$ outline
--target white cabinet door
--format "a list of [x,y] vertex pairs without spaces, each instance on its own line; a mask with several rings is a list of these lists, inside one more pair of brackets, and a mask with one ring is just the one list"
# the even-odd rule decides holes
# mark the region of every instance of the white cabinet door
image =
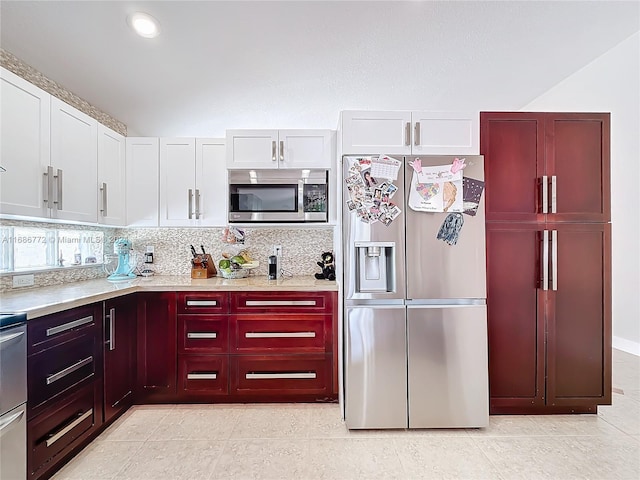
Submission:
[[101,124],[98,124],[98,189],[99,193],[98,206],[98,222],[106,225],[125,226],[125,137]]
[[278,162],[282,154],[278,140],[278,130],[227,130],[226,134],[227,154],[227,167],[230,169],[261,169],[278,168]]
[[195,138],[160,138],[160,185],[159,189],[160,199],[160,226],[187,226],[195,224]]
[[199,138],[196,141],[195,174],[196,182],[195,186],[196,190],[197,224],[203,226],[224,226],[227,222],[227,214],[228,192],[227,173],[225,159],[226,152],[225,139]]
[[132,227],[145,226],[157,227],[159,220],[159,139],[155,137],[126,137],[126,213],[127,225]]
[[292,168],[303,169],[322,168],[327,169],[331,168],[333,158],[335,154],[335,132],[330,130],[279,130],[279,135],[278,152],[280,153],[279,164],[279,168]]
[[450,155],[479,154],[479,112],[412,112],[413,131],[412,154],[445,154]]
[[362,111],[343,111],[342,116],[342,154],[411,154],[411,112],[406,111],[388,112]]
[[52,209],[52,218],[93,223],[97,222],[97,199],[98,195],[97,182],[97,121],[85,114],[56,98],[51,97],[51,163],[55,174],[56,208]]
[[49,217],[48,200],[45,193],[46,181],[44,175],[50,160],[50,95],[5,69],[1,69],[0,90],[0,165],[6,171],[0,172],[0,213],[4,214],[43,217]]

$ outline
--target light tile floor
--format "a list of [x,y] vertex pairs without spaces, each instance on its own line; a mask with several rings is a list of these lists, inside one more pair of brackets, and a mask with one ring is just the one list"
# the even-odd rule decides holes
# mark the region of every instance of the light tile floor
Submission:
[[282,404],[137,406],[127,412],[55,476],[54,480],[149,479],[157,480],[270,479],[345,479],[593,479],[640,479],[640,357],[613,350],[613,406],[600,407],[597,415],[492,416],[487,429],[370,431],[348,431],[340,419],[340,408],[334,404]]

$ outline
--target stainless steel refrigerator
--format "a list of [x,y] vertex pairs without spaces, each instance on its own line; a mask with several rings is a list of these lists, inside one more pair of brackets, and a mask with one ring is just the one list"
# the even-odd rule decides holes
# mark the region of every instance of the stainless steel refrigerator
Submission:
[[[401,161],[396,179],[372,178],[369,157],[344,156],[343,161],[343,238],[345,381],[345,420],[349,429],[482,427],[488,425],[489,415],[484,212],[484,168],[482,156],[464,156],[463,178],[466,213],[430,212],[412,208],[415,199],[429,198],[428,184],[416,184],[414,162],[418,160],[422,167],[452,165],[462,157],[444,156],[394,157]],[[447,242],[437,238],[448,218],[457,220],[457,240]],[[477,203],[467,202],[467,193],[474,193]],[[475,192],[467,192],[467,183]]]

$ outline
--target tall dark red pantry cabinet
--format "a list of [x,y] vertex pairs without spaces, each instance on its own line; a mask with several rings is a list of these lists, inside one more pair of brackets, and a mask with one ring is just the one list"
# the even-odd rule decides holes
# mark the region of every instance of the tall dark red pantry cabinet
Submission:
[[610,114],[600,113],[480,112],[481,131],[480,152],[485,158],[487,265],[487,288],[489,352],[490,409],[491,414],[596,412],[597,405],[611,403],[611,248],[610,183]]

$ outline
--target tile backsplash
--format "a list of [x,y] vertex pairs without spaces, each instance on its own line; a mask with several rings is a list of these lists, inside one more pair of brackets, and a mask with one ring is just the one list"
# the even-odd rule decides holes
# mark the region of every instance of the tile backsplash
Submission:
[[259,260],[260,266],[254,271],[258,275],[267,275],[267,257],[272,254],[274,245],[282,245],[282,268],[294,275],[311,275],[321,271],[316,262],[320,260],[321,253],[333,250],[333,227],[319,228],[290,228],[255,227],[242,229],[245,233],[245,244],[226,244],[222,239],[224,228],[130,228],[117,230],[115,234],[128,238],[133,244],[134,250],[142,255],[147,245],[154,246],[154,262],[150,267],[159,275],[173,274],[186,275],[190,273],[192,255],[190,249],[192,244],[199,253],[201,244],[217,263],[224,252],[234,255],[246,250],[253,260]]
[[[224,252],[234,255],[246,251],[253,259],[260,261],[260,266],[254,270],[256,275],[267,275],[267,257],[272,254],[274,245],[282,246],[282,268],[287,272],[294,275],[311,275],[322,272],[317,264],[323,252],[333,250],[333,227],[295,228],[256,227],[244,228],[245,236],[245,244],[228,244],[222,241],[224,227],[201,228],[121,228],[117,229],[71,225],[64,225],[64,229],[76,229],[86,231],[103,231],[105,240],[104,253],[111,253],[113,239],[126,236],[132,243],[134,250],[139,256],[139,269],[149,267],[158,275],[190,275],[191,257],[190,245],[194,245],[199,253],[201,245],[218,262]],[[62,268],[34,273],[35,281],[34,287],[39,287],[107,277],[105,270],[100,266],[85,266],[78,268]],[[61,228],[60,224],[3,220],[1,225],[10,226],[32,226]],[[12,274],[0,275],[0,292],[12,290]],[[154,246],[154,264],[144,266],[142,262],[146,246]]]

